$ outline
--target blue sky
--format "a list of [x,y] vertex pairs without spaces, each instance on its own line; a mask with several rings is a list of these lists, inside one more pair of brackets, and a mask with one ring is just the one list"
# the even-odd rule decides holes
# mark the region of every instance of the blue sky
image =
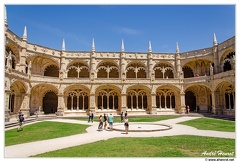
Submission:
[[9,29],[15,33],[21,38],[23,34],[24,26],[27,26],[28,42],[59,50],[61,50],[62,40],[64,37],[67,51],[91,51],[92,37],[95,41],[96,51],[119,52],[121,48],[121,40],[124,39],[125,49],[126,52],[148,52],[148,41],[151,41],[153,52],[174,53],[176,48],[176,41],[179,44],[180,52],[184,52],[212,46],[213,33],[216,33],[218,44],[234,36],[235,36],[235,5],[169,5],[13,5],[6,5],[8,24]]

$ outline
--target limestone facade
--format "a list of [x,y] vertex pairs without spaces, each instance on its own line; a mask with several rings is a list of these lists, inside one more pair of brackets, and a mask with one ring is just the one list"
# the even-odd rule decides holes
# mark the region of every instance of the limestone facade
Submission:
[[221,43],[217,43],[216,35],[213,36],[213,45],[207,48],[184,52],[180,52],[178,44],[176,46],[176,53],[153,53],[150,41],[148,52],[125,52],[123,40],[120,52],[100,52],[95,50],[95,43],[93,39],[91,51],[66,51],[64,39],[61,50],[57,50],[31,43],[27,41],[27,30],[25,26],[22,39],[9,29],[5,18],[5,121],[7,121],[21,109],[26,116],[32,115],[38,108],[40,113],[62,115],[66,116],[77,115],[87,115],[90,109],[97,115],[105,113],[119,114],[126,111],[130,114],[166,114],[185,113],[186,104],[190,106],[190,111],[196,111],[205,112],[211,110],[212,113],[218,114],[235,115],[235,36]]

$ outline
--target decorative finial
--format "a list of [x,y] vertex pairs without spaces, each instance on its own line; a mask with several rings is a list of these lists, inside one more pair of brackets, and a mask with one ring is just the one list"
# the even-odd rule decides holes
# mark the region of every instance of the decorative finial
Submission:
[[124,52],[124,42],[122,38],[121,52]]
[[62,47],[62,51],[65,51],[65,40],[63,38]]
[[213,44],[214,46],[217,45],[217,41],[215,33],[214,32],[213,40]]
[[24,27],[23,40],[27,41],[27,31],[26,26]]
[[95,46],[94,39],[93,37],[92,44],[92,51],[95,51]]
[[178,42],[176,42],[176,53],[179,53],[179,49]]
[[149,43],[148,52],[152,52],[151,41],[149,41]]
[[5,26],[8,26],[7,17],[6,5],[5,7]]

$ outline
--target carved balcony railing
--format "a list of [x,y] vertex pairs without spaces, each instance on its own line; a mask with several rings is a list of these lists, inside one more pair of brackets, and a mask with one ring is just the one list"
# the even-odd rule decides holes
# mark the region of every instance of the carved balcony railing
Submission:
[[222,72],[214,75],[214,79],[220,79],[232,76],[235,76],[235,70],[231,70],[223,72]]
[[[97,84],[118,84],[122,83],[127,84],[166,84],[164,83],[173,84],[179,84],[181,79],[177,78],[155,78],[153,81],[149,78],[126,78],[123,82],[121,78],[96,78],[92,81],[88,78],[65,78],[62,80],[59,79],[59,77],[44,76],[40,75],[32,74],[30,77],[30,81],[32,82],[53,83],[60,83],[60,82],[64,84],[88,84],[92,83]],[[191,84],[192,83],[199,83],[208,82],[212,80],[222,79],[225,78],[234,76],[235,78],[235,70],[232,70],[224,72],[216,74],[212,76],[203,76],[187,78],[183,78],[183,83]],[[13,68],[11,72],[6,72],[5,75],[10,75],[15,78],[18,79],[22,79],[27,81],[29,80],[28,76],[29,75],[14,69]]]
[[210,76],[201,76],[197,77],[185,78],[183,80],[184,83],[189,83],[187,84],[194,83],[209,82],[210,80]]

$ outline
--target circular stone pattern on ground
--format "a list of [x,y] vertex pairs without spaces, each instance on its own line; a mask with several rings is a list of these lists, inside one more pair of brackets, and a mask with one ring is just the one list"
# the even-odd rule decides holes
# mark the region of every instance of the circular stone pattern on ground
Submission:
[[[167,130],[172,129],[172,126],[164,124],[160,124],[148,123],[129,123],[129,131],[127,132],[148,132],[159,131],[163,131]],[[114,124],[113,126],[113,130],[118,131],[123,131],[124,133],[125,129],[124,123],[120,123],[122,124]]]

